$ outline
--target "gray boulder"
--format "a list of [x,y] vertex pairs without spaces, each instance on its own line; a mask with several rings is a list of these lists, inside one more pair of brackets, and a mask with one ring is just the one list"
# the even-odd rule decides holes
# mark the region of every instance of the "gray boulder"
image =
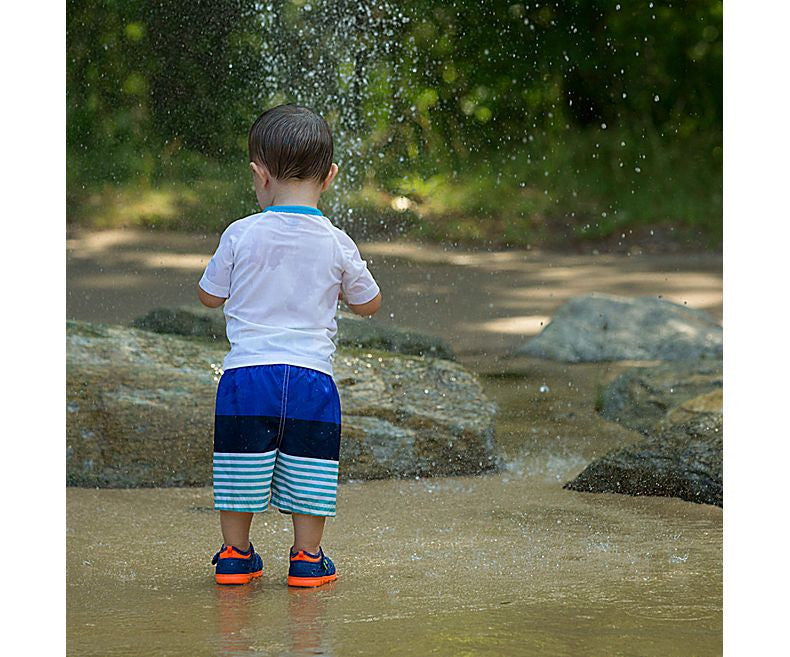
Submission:
[[[67,481],[68,485],[112,487],[210,485],[211,463],[214,397],[226,344],[198,338],[160,334],[128,327],[67,322]],[[485,397],[475,377],[458,364],[439,359],[414,357],[378,351],[340,348],[333,365],[343,408],[341,479],[470,474],[496,469],[494,434],[495,407]]]
[[[337,320],[338,332],[335,340],[337,345],[362,349],[374,349],[419,356],[428,356],[450,360],[456,360],[452,349],[447,342],[438,337],[384,325],[372,319],[365,319],[349,313],[341,312]],[[191,306],[170,309],[166,308],[154,309],[142,317],[135,319],[131,324],[136,328],[166,334],[200,337],[226,342],[225,321],[222,310]]]
[[559,308],[548,325],[521,349],[519,353],[540,358],[570,362],[589,362],[631,360],[690,360],[704,358],[722,358],[722,327],[707,313],[664,300],[650,297],[628,298],[599,294],[589,296],[573,298]]
[[689,501],[723,506],[722,445],[723,437],[722,390],[718,389],[682,403],[657,424],[642,441],[611,452],[589,464],[579,475],[564,485],[566,489],[588,492],[601,492],[678,497]]
[[699,361],[665,363],[652,367],[631,368],[612,382],[605,390],[600,401],[600,412],[606,418],[646,434],[670,411],[689,399],[723,387],[722,365],[720,361],[698,360]]

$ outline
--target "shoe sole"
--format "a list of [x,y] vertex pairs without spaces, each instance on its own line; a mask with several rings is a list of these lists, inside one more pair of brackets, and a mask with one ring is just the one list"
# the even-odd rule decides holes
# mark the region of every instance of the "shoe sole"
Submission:
[[331,575],[316,577],[302,577],[288,576],[288,580],[287,582],[289,586],[302,587],[316,587],[337,580],[337,573]]
[[216,583],[224,585],[240,585],[249,583],[252,579],[257,578],[262,576],[262,570],[256,572],[250,573],[218,574],[215,575]]

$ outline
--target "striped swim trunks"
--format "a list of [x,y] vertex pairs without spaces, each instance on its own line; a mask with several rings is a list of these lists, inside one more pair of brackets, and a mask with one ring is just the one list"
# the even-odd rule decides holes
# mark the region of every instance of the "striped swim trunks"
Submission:
[[338,392],[332,377],[319,371],[291,365],[262,365],[229,369],[222,374],[217,391],[213,457],[214,509],[255,513],[266,510],[269,503],[285,512],[322,516],[335,516],[340,440],[340,408]]

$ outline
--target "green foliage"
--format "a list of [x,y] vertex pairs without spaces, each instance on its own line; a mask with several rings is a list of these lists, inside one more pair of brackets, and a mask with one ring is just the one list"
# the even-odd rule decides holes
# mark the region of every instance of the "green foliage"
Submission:
[[[480,0],[377,2],[273,0],[265,5],[245,0],[69,1],[67,13],[67,116],[69,220],[98,225],[129,222],[215,230],[254,206],[246,170],[246,130],[265,106],[286,100],[308,102],[327,115],[339,137],[341,165],[353,151],[354,167],[345,167],[344,177],[357,187],[340,200],[434,239],[534,243],[555,234],[591,240],[637,225],[694,226],[717,242],[721,233],[722,3],[718,0],[660,1],[635,3],[580,0],[548,4]],[[392,204],[398,195],[407,198],[397,210]]]

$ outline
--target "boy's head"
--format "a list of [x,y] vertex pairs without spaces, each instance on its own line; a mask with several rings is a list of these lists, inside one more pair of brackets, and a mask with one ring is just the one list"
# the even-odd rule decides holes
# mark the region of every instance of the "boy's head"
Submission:
[[295,105],[279,105],[261,114],[251,127],[249,135],[249,154],[255,182],[256,193],[262,206],[270,205],[279,192],[281,196],[285,188],[309,194],[314,191],[316,198],[329,187],[337,172],[337,165],[332,162],[333,150],[332,136],[326,121],[319,115],[308,108]]

